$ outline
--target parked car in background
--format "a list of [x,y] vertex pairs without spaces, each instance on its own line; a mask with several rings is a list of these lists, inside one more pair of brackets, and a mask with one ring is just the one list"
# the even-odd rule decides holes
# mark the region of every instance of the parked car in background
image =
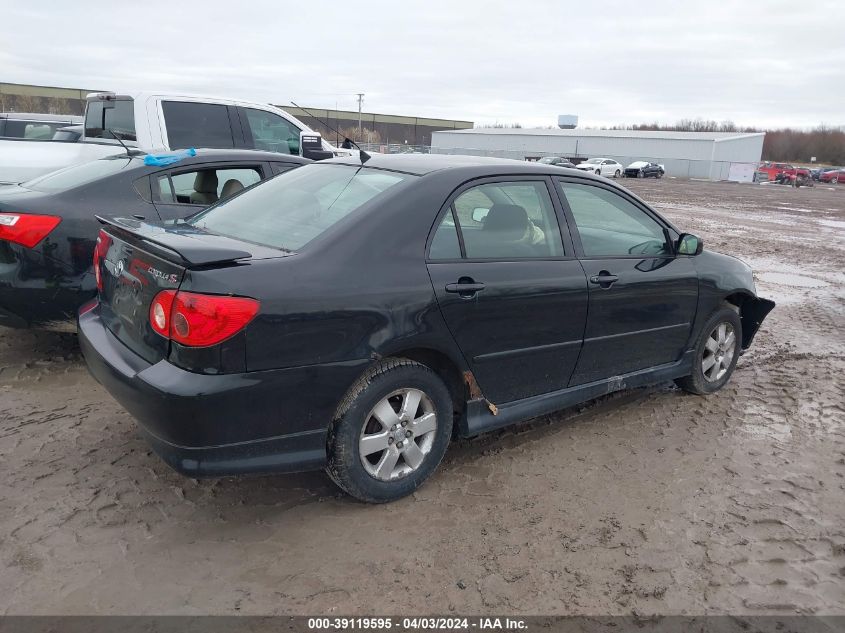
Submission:
[[167,167],[144,165],[144,153],[121,154],[66,168],[19,185],[0,187],[0,326],[72,329],[77,307],[96,294],[96,281],[91,265],[98,229],[95,213],[118,213],[151,221],[180,219],[191,215],[256,183],[309,162],[301,157],[249,150],[198,150],[196,156],[183,159]]
[[796,183],[796,181],[812,186],[813,181],[811,173],[809,169],[797,167],[792,167],[792,168],[781,171],[774,177],[774,182],[780,184],[787,184],[791,185]]
[[820,175],[825,171],[832,169],[829,167],[816,167],[809,170],[811,176],[814,181],[819,181]]
[[656,163],[645,161],[635,161],[626,167],[624,173],[624,177],[630,177],[643,178],[650,177],[661,178],[665,173],[664,166]]
[[623,171],[623,166],[615,160],[604,158],[592,158],[575,166],[577,169],[594,173],[594,174],[617,178],[620,177]]
[[[776,163],[767,161],[759,164],[756,170],[757,174],[766,174],[768,181],[775,181],[777,175],[785,171],[794,169],[793,165],[786,163]],[[761,179],[758,176],[757,180],[765,180],[765,178]]]
[[819,182],[830,183],[845,183],[845,168],[836,168],[829,170],[822,173],[819,178]]
[[555,156],[547,156],[539,159],[537,162],[541,164],[551,165],[560,167],[571,168],[575,168],[575,165],[566,159],[561,157]]
[[139,92],[134,94],[94,93],[87,96],[83,135],[79,143],[31,143],[20,140],[0,140],[0,183],[21,182],[69,165],[90,161],[122,150],[121,143],[146,151],[157,151],[193,148],[252,149],[277,152],[284,155],[297,155],[316,160],[340,156],[357,155],[357,151],[335,148],[323,140],[319,134],[294,117],[274,106],[231,99],[160,93]]
[[101,285],[97,300],[79,309],[79,342],[90,371],[136,419],[152,447],[172,467],[191,476],[326,468],[332,479],[349,494],[367,502],[385,502],[410,494],[435,471],[453,435],[472,436],[622,389],[674,379],[683,390],[706,395],[723,387],[774,303],[756,295],[751,268],[735,258],[703,250],[701,239],[679,230],[634,195],[604,178],[536,163],[463,156],[374,155],[365,163],[341,159],[305,165],[172,226],[125,217],[105,219],[93,262]]
[[83,125],[76,125],[72,126],[68,126],[60,128],[55,131],[51,140],[63,142],[76,142],[81,139],[84,129]]
[[15,139],[50,140],[58,129],[71,125],[81,124],[83,120],[82,116],[26,113],[0,113],[0,139]]

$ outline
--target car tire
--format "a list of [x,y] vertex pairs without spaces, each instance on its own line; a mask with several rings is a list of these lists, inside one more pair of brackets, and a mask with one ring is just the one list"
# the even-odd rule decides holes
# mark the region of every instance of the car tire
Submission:
[[[327,473],[340,488],[358,500],[371,503],[383,503],[397,500],[415,491],[435,470],[444,456],[452,434],[453,408],[451,396],[443,381],[428,367],[408,359],[390,358],[381,361],[369,369],[350,389],[339,406],[329,432]],[[406,406],[416,398],[417,405],[413,412],[404,410]],[[414,434],[415,426],[421,430]]]
[[638,170],[637,177],[640,178],[644,178],[645,176],[645,175],[644,171],[640,170],[639,172]]
[[664,173],[663,171],[658,171],[656,175],[656,176],[658,179],[663,177]]
[[616,170],[614,174],[614,178],[618,178],[617,179],[621,176],[621,172],[620,170]]
[[707,395],[719,390],[728,382],[734,370],[740,354],[742,337],[742,327],[740,318],[736,307],[730,304],[723,304],[704,324],[696,344],[692,371],[690,375],[675,380],[676,384],[683,390],[696,395]]

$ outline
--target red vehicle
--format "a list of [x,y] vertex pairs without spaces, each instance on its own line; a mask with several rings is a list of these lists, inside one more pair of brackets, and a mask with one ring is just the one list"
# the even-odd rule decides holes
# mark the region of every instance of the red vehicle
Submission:
[[810,172],[810,170],[803,167],[794,167],[791,169],[786,169],[781,172],[775,177],[775,181],[783,185],[794,185],[796,180],[797,180],[800,185],[806,185],[813,186],[813,176]]
[[[757,167],[757,174],[766,174],[769,182],[774,182],[781,173],[788,172],[794,172],[795,168],[788,163],[772,163],[767,161],[764,163],[760,163]],[[759,181],[767,180],[758,176],[755,179]]]
[[839,169],[831,170],[821,173],[819,177],[819,182],[832,183],[845,183],[845,168],[841,168]]

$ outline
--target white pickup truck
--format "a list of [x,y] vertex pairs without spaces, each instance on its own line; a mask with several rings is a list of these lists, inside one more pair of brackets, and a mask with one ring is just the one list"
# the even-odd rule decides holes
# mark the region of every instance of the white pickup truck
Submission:
[[73,143],[19,139],[0,139],[0,183],[22,182],[63,167],[123,152],[122,144],[146,151],[154,151],[199,148],[257,149],[304,156],[316,160],[338,156],[350,156],[353,152],[333,147],[302,122],[280,109],[269,105],[222,98],[141,92],[133,94],[93,93],[87,96],[83,135],[79,142]]

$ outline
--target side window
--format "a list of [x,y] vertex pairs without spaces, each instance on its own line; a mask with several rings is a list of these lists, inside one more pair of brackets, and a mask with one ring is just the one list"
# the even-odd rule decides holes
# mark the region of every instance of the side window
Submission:
[[58,126],[54,127],[48,124],[42,123],[28,123],[25,127],[23,137],[27,139],[50,140],[52,137],[54,130],[58,128]]
[[177,201],[174,192],[172,183],[169,177],[167,175],[158,177],[156,186],[157,190],[157,197],[161,202],[174,203]]
[[585,255],[591,257],[645,256],[663,256],[672,254],[661,225],[642,210],[615,192],[595,186],[561,182],[560,186],[571,210]]
[[456,223],[454,220],[454,209],[450,208],[449,212],[446,213],[434,234],[429,250],[429,259],[434,260],[461,259],[461,252]]
[[260,181],[261,177],[258,171],[254,168],[234,168],[217,170],[218,190],[217,194],[219,199],[224,199]]
[[276,162],[272,162],[271,166],[273,174],[276,175],[289,171],[299,166],[298,164],[294,163]]
[[165,121],[168,143],[171,149],[202,148],[234,148],[234,140],[227,105],[190,102],[162,101],[162,108]]
[[159,175],[154,182],[154,195],[159,202],[167,203],[186,204],[206,206],[230,196],[262,180],[259,167],[239,167],[209,168]]
[[530,258],[560,256],[564,254],[558,223],[545,182],[521,181],[483,184],[472,188],[460,194],[454,203],[455,215],[463,240],[467,258]]
[[255,149],[270,151],[286,154],[298,155],[300,151],[300,129],[280,116],[269,112],[250,108],[244,108]]

